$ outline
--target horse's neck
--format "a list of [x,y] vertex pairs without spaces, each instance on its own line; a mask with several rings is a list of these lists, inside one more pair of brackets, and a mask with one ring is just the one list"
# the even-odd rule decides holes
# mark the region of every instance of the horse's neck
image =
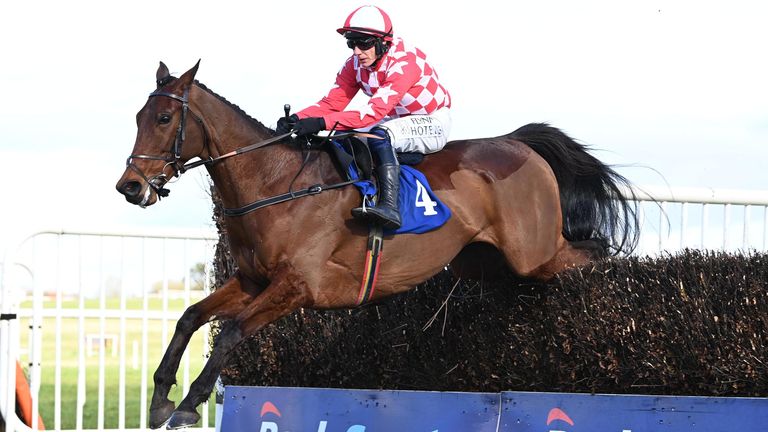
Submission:
[[[243,206],[257,199],[285,192],[291,176],[297,172],[300,166],[300,156],[284,144],[275,144],[270,146],[227,158],[209,167],[208,171],[225,207],[231,208]],[[204,103],[216,108],[207,110],[204,116],[210,136],[210,156],[215,158],[272,137],[272,132],[267,128],[259,124],[228,106],[211,95],[204,94]]]

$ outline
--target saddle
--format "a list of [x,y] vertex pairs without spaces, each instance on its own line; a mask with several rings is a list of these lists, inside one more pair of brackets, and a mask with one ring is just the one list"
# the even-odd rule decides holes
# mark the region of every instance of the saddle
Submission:
[[[354,137],[347,137],[342,139],[332,140],[326,145],[338,170],[342,177],[348,180],[372,180],[373,176],[373,161],[370,150],[366,144],[360,140]],[[424,154],[413,152],[397,152],[397,159],[400,164],[413,166],[419,164],[424,158]],[[352,177],[353,173],[357,175],[356,179]]]

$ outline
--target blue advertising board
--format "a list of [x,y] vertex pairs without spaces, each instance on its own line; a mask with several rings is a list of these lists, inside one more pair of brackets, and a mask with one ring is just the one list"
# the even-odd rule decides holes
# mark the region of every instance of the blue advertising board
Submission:
[[452,431],[493,432],[497,430],[500,396],[496,393],[468,393],[354,390],[330,389],[247,387],[227,386],[225,390],[221,432],[340,432],[411,431],[415,432]]
[[221,432],[468,432],[677,432],[690,431],[715,432],[768,431],[768,398],[727,398],[676,396],[601,395],[558,393],[505,392],[501,393],[473,393],[355,390],[332,389],[228,386],[225,390]]
[[732,398],[677,396],[601,395],[558,393],[503,392],[502,397],[502,407],[499,431],[532,432],[551,431],[574,432],[739,432],[768,430],[768,398]]

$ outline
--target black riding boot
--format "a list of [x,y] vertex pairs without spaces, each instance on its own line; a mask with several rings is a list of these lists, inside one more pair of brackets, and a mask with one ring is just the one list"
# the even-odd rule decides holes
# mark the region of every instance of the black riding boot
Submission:
[[375,223],[382,225],[386,229],[395,230],[401,226],[401,222],[399,210],[399,177],[400,167],[393,149],[389,143],[388,137],[372,143],[369,138],[369,144],[379,164],[376,169],[379,191],[377,204],[373,207],[359,207],[352,210],[352,216],[368,219]]
[[360,215],[369,219],[376,223],[380,224],[387,229],[394,230],[399,228],[401,224],[398,202],[399,190],[399,175],[400,167],[396,164],[389,164],[376,167],[379,191],[379,198],[375,207],[366,207],[365,213],[362,213],[362,207],[353,209],[353,215],[357,216],[357,211],[360,211]]

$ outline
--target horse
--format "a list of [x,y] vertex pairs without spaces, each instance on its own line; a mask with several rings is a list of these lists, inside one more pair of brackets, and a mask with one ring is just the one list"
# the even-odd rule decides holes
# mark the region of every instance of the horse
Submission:
[[[386,235],[372,302],[410,289],[449,267],[458,277],[490,279],[504,273],[542,282],[569,268],[581,266],[610,255],[630,253],[637,243],[638,219],[628,180],[590,154],[589,148],[548,124],[533,123],[499,137],[451,141],[439,152],[427,155],[418,166],[441,201],[451,209],[451,216],[442,227],[422,234]],[[269,324],[301,308],[332,309],[358,307],[369,229],[366,223],[351,217],[350,210],[360,204],[360,193],[353,187],[342,187],[284,201],[242,215],[223,216],[230,251],[237,264],[237,273],[205,298],[184,311],[153,378],[154,386],[148,426],[175,429],[195,424],[200,418],[196,408],[209,396],[228,355],[243,340]],[[129,203],[148,208],[167,195],[166,183],[192,167],[205,165],[224,208],[237,209],[264,197],[283,196],[295,185],[331,184],[344,181],[330,153],[297,146],[293,138],[279,135],[195,79],[200,62],[176,78],[161,61],[156,73],[156,87],[136,116],[138,130],[134,147],[116,187]],[[177,408],[168,398],[183,353],[193,333],[212,318],[223,322],[208,361]]]

